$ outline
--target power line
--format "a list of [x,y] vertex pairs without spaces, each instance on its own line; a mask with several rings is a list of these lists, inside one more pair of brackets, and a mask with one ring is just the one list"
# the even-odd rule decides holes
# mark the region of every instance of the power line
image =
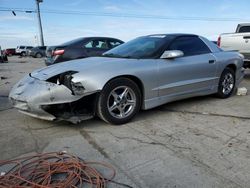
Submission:
[[[167,16],[155,15],[145,14],[125,13],[118,13],[102,12],[98,12],[78,11],[60,10],[46,9],[42,9],[39,11],[43,13],[54,14],[73,15],[95,16],[104,17],[128,18],[148,19],[168,20],[177,20],[196,21],[206,21],[223,22],[228,21],[226,22],[239,21],[249,21],[250,19],[250,18],[224,18],[204,17],[198,17],[178,16]],[[36,13],[36,10],[31,8],[14,8],[0,7],[0,11],[11,11],[29,13],[33,12]]]

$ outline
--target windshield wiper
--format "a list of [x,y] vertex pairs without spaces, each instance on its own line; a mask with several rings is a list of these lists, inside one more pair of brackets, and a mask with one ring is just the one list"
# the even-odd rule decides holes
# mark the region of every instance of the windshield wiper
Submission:
[[119,55],[111,53],[107,53],[109,54],[102,54],[103,57],[119,57]]
[[133,58],[133,57],[128,55],[126,56],[121,56],[121,58]]

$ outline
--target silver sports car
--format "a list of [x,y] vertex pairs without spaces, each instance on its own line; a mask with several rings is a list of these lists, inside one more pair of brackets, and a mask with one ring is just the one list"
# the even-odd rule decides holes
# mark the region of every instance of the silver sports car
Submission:
[[141,109],[147,110],[168,102],[196,96],[208,95],[216,93],[219,98],[226,98],[230,96],[243,78],[244,74],[243,63],[243,56],[236,52],[224,52],[213,43],[206,39],[200,36],[187,34],[160,34],[140,37],[115,48],[103,54],[102,57],[95,57],[83,59],[79,59],[54,65],[32,72],[21,80],[15,85],[10,93],[9,97],[15,107],[24,113],[39,118],[49,120],[66,120],[75,123],[88,119],[96,115],[105,121],[112,124],[124,124],[131,120],[138,112]]

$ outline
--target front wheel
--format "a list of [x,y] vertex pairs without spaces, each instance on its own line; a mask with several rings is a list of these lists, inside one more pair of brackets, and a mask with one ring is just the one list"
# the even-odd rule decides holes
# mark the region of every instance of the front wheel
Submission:
[[217,96],[220,98],[227,98],[231,96],[234,90],[235,86],[235,73],[233,69],[226,67],[228,68],[225,68],[221,75],[218,88]]
[[112,80],[105,85],[99,97],[97,105],[97,115],[103,120],[109,123],[117,125],[123,124],[128,122],[137,114],[140,109],[141,105],[141,93],[139,88],[136,83],[129,79],[125,78],[118,78],[113,80]]

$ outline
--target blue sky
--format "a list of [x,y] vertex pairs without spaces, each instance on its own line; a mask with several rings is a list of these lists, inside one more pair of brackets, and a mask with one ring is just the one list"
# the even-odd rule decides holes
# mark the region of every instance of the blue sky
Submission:
[[[179,20],[160,19],[138,18],[118,17],[79,15],[61,14],[41,13],[45,42],[46,45],[56,45],[78,37],[89,36],[109,36],[118,38],[122,40],[127,41],[141,35],[160,33],[193,33],[201,35],[215,41],[220,33],[230,32],[234,32],[238,23],[247,22],[250,18],[249,12],[250,0],[156,0],[44,0],[40,6],[42,10],[51,10],[72,11],[101,13],[111,13],[117,15],[127,14],[140,15],[155,15],[154,18],[160,17],[172,17],[176,18],[189,17],[226,19],[237,18],[237,20],[231,21],[213,21],[187,20],[177,19]],[[2,48],[15,47],[18,45],[38,45],[36,36],[39,36],[37,18],[35,13],[29,13],[16,12],[16,17],[10,12],[4,12],[0,11],[0,44]],[[35,0],[0,0],[0,8],[22,8],[25,10],[29,8],[35,9]]]

